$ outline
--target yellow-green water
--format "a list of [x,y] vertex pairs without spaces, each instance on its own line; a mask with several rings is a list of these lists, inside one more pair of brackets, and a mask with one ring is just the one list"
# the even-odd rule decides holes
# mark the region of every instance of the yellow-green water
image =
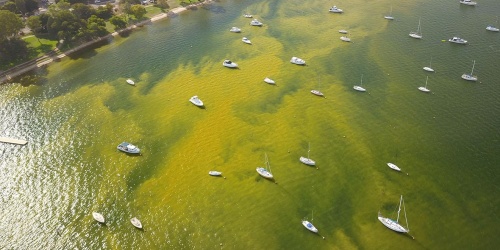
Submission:
[[[0,248],[88,249],[355,249],[491,249],[499,244],[499,191],[498,180],[500,116],[498,58],[500,51],[500,34],[486,32],[486,25],[494,22],[500,7],[497,2],[484,0],[476,7],[461,6],[458,2],[421,0],[395,4],[389,1],[289,1],[224,1],[146,26],[108,44],[73,56],[38,72],[46,75],[46,81],[36,86],[5,85],[0,88],[0,135],[29,140],[25,147],[0,144],[1,197]],[[399,195],[404,195],[410,229],[415,239],[390,231],[377,220],[378,211],[395,219]],[[258,176],[255,168],[263,165],[267,153],[277,185]],[[141,148],[142,156],[128,156],[116,150],[116,145],[126,140]],[[312,215],[322,238],[307,231],[301,224],[302,218]],[[471,70],[472,60],[476,60],[477,83],[464,82],[459,76]],[[318,169],[303,165],[298,159],[307,154],[308,142]],[[467,46],[458,46],[440,41],[456,35],[462,36],[471,43]],[[263,28],[251,27],[242,14],[248,11],[264,23]],[[424,40],[409,39],[408,33],[416,28],[421,17]],[[99,225],[91,217],[93,211],[101,212],[107,219],[106,225]],[[352,43],[341,43],[339,29],[349,29]],[[197,94],[205,104],[204,110],[193,106],[188,99]],[[305,59],[308,65],[301,67],[288,63],[292,55]],[[239,69],[233,70],[222,67],[224,58],[239,63]],[[362,74],[366,93],[355,92],[351,87],[359,82]],[[142,232],[128,222],[133,217],[139,218],[145,227]],[[420,93],[416,88],[424,85],[428,75],[431,94]],[[341,15],[327,13],[333,3],[346,12]],[[391,161],[402,168],[404,173],[394,172],[385,165]],[[226,179],[209,177],[209,170],[222,171]],[[435,74],[427,74],[422,69],[431,59]],[[382,19],[392,6],[396,21]],[[327,98],[314,97],[309,90],[319,88]],[[265,76],[275,79],[277,86],[263,83]],[[232,26],[243,28],[242,34],[229,33]],[[253,46],[240,42],[243,35],[252,40]],[[135,80],[135,87],[126,84],[127,77]]]

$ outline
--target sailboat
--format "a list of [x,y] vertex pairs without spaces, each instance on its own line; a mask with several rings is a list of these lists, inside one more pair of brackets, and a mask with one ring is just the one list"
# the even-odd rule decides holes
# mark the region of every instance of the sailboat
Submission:
[[418,91],[419,90],[423,92],[428,93],[431,91],[428,89],[427,88],[428,77],[427,75],[425,86],[423,87],[418,87]]
[[[314,233],[318,233],[318,229],[316,229],[312,223],[306,220],[302,220],[302,222],[303,226],[307,228],[310,231]],[[312,217],[311,222],[313,219],[313,214]]]
[[310,142],[308,146],[307,159],[306,157],[302,157],[301,155],[300,160],[300,161],[305,164],[311,166],[315,166],[315,161],[309,158],[310,148]]
[[361,77],[361,81],[360,86],[355,85],[353,88],[354,89],[361,92],[365,92],[366,90],[366,89],[362,87],[362,83],[363,75]]
[[475,64],[475,60],[474,59],[472,69],[470,74],[465,73],[461,76],[462,78],[462,79],[470,81],[477,81],[477,76],[474,76],[473,73],[474,68]]
[[421,29],[421,20],[419,17],[419,22],[418,27],[416,32],[413,32],[413,31],[409,33],[409,36],[413,38],[420,39],[422,38]]
[[[398,211],[397,220],[395,221],[389,218],[383,217],[381,213],[379,211],[378,216],[378,218],[380,222],[390,229],[397,232],[404,233],[408,233],[410,232],[407,220],[406,214],[405,207],[402,195],[401,196]],[[405,216],[406,224],[406,228],[399,224],[399,216],[401,209],[401,204],[403,204],[403,208]]]
[[[486,30],[494,32],[499,32],[500,30],[500,29],[492,25],[488,25],[486,28]],[[498,25],[498,15],[497,18],[496,24]]]
[[[273,179],[273,176],[270,169],[270,165],[267,156],[267,154],[265,154],[265,160],[266,168],[261,167],[257,167],[256,171],[263,177],[269,179]],[[266,169],[269,168],[269,170]]]
[[428,67],[423,67],[424,70],[430,72],[434,72],[434,69],[431,68],[432,60],[432,56],[430,62],[430,63]]
[[311,93],[318,96],[324,97],[324,94],[323,93],[319,91],[320,82],[318,79],[318,90],[311,90]]
[[390,20],[394,20],[394,17],[392,15],[392,5],[391,8],[389,15],[384,16],[385,19]]

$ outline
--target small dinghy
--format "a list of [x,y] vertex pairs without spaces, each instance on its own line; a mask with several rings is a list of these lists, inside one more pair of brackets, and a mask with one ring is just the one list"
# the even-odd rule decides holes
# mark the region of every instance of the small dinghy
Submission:
[[216,171],[209,171],[209,175],[214,176],[222,176],[222,172]]
[[135,85],[135,82],[133,80],[129,79],[127,79],[126,82],[131,85]]
[[94,219],[100,223],[105,223],[105,219],[103,215],[99,213],[95,212],[93,212],[92,215]]

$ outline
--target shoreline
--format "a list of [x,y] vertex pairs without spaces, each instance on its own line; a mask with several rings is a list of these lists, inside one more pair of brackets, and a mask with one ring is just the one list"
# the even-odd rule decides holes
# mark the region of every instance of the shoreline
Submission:
[[89,46],[107,39],[111,39],[125,32],[127,32],[150,23],[172,16],[172,17],[191,8],[211,3],[213,0],[205,0],[205,1],[192,4],[184,7],[180,6],[173,9],[165,13],[158,14],[148,19],[132,25],[118,31],[113,32],[105,36],[84,43],[66,51],[56,54],[60,50],[57,48],[46,54],[15,66],[0,73],[0,85],[11,81],[12,79],[21,75],[59,60],[73,53],[81,50]]

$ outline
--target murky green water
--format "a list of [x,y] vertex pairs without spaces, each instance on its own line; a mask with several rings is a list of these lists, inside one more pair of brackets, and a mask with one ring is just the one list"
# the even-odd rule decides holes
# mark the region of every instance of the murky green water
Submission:
[[[494,24],[500,7],[495,0],[482,0],[478,7],[461,6],[458,2],[421,0],[403,4],[386,1],[232,1],[228,0],[143,27],[124,38],[117,38],[106,45],[51,65],[47,70],[47,81],[41,86],[2,85],[0,89],[0,135],[28,140],[26,147],[0,144],[0,189],[1,193],[0,248],[17,249],[41,248],[46,249],[350,249],[491,249],[500,244],[498,166],[499,162],[500,87],[499,76],[500,34],[485,31],[486,24]],[[394,218],[400,194],[404,195],[410,230],[415,239],[389,231],[377,219],[378,211]],[[263,165],[266,152],[277,184],[259,177],[254,168]],[[141,147],[142,156],[128,156],[115,150],[123,140]],[[319,170],[301,164],[297,159],[307,154],[308,142]],[[311,213],[322,238],[307,231],[300,223],[305,216],[312,220]],[[251,27],[242,15],[247,10],[264,23],[263,28]],[[478,83],[466,82],[459,77],[470,70],[474,59]],[[469,40],[470,46],[460,46],[441,41],[457,35]],[[408,33],[416,29],[420,17],[424,40],[409,39]],[[341,43],[338,29],[349,29],[352,43]],[[106,225],[99,225],[91,217],[93,211],[101,212],[107,219]],[[308,66],[302,67],[288,63],[292,55],[306,59]],[[197,94],[205,104],[204,110],[193,106],[188,99]],[[222,67],[224,58],[239,63],[239,69],[232,70]],[[351,87],[359,82],[362,74],[366,93],[355,92]],[[139,218],[145,227],[142,232],[128,222],[133,217]],[[334,4],[346,11],[342,16],[326,12]],[[385,165],[391,161],[403,169],[403,173],[394,172]],[[423,94],[416,88],[425,84],[426,76],[431,94]],[[222,171],[226,179],[209,177],[209,170]],[[395,21],[383,20],[392,3]],[[421,68],[429,65],[430,57],[436,73],[428,74]],[[327,98],[314,97],[309,90],[319,88]],[[275,79],[277,86],[263,83],[265,76]],[[243,28],[242,34],[229,33],[232,26]],[[253,46],[240,42],[243,35],[252,40]],[[135,88],[125,83],[131,77],[136,83]]]

